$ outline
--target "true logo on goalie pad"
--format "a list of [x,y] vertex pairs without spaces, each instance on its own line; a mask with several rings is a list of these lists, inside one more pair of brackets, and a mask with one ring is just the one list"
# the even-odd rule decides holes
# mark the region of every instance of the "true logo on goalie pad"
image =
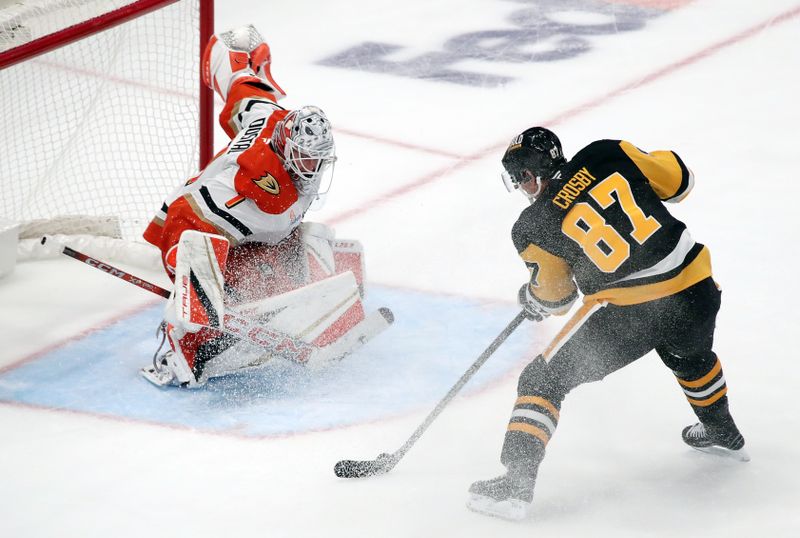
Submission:
[[225,310],[224,305],[223,274],[227,260],[229,243],[225,237],[188,230],[181,235],[176,251],[175,264],[175,288],[172,297],[165,310],[165,319],[174,324],[181,324],[191,332],[195,332],[202,326],[219,327]]

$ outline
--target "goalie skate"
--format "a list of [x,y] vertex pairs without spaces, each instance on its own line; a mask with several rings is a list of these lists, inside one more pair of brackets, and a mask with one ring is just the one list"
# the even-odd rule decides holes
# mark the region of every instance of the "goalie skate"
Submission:
[[174,374],[169,369],[160,367],[158,368],[154,365],[140,369],[140,374],[144,379],[157,386],[163,387],[172,385],[175,378]]
[[140,374],[144,379],[157,386],[162,387],[170,386],[174,385],[186,388],[193,388],[199,386],[185,362],[181,362],[173,351],[169,350],[163,354],[154,358],[153,365],[140,369]]

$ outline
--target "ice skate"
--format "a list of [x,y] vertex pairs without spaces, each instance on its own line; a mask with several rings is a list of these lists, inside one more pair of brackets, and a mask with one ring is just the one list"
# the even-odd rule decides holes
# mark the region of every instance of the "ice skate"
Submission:
[[467,502],[467,507],[476,512],[515,521],[523,520],[528,516],[533,497],[533,492],[535,481],[532,477],[509,473],[489,480],[474,482],[469,489],[470,496]]
[[704,452],[745,462],[750,460],[749,454],[744,450],[744,440],[741,434],[736,430],[727,433],[723,431],[719,432],[710,432],[703,424],[699,422],[683,429],[682,434],[683,441],[692,448]]
[[160,387],[175,385],[187,388],[194,388],[200,386],[186,363],[171,350],[155,358],[152,365],[145,367],[140,370],[140,375],[153,384]]

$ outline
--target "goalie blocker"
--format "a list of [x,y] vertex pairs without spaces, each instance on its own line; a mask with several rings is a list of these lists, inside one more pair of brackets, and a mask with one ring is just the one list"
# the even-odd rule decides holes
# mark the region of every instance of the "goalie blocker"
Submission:
[[[148,381],[160,386],[175,384],[186,387],[199,387],[211,378],[258,367],[274,358],[285,358],[308,365],[318,365],[341,359],[384,330],[393,320],[391,312],[385,308],[367,315],[362,304],[364,271],[361,245],[356,241],[335,241],[332,231],[320,223],[304,223],[288,240],[275,247],[251,244],[229,250],[227,240],[220,236],[193,231],[183,232],[177,247],[167,258],[175,273],[175,287],[165,309],[164,336],[171,346],[162,356],[157,351],[151,366],[142,369],[141,373]],[[254,320],[259,326],[244,329],[249,338],[239,338],[244,328],[230,325],[244,319]]]

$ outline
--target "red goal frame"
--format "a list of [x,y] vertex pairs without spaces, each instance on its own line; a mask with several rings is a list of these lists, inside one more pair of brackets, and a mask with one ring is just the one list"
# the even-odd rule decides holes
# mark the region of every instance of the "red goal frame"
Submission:
[[[0,53],[0,70],[35,57],[144,15],[174,3],[180,0],[137,0],[125,6],[47,35]],[[199,165],[202,170],[213,157],[213,91],[200,82],[198,87],[200,112],[199,117]],[[198,0],[200,11],[199,15],[200,49],[197,53],[201,57],[205,46],[214,32],[214,0]]]

